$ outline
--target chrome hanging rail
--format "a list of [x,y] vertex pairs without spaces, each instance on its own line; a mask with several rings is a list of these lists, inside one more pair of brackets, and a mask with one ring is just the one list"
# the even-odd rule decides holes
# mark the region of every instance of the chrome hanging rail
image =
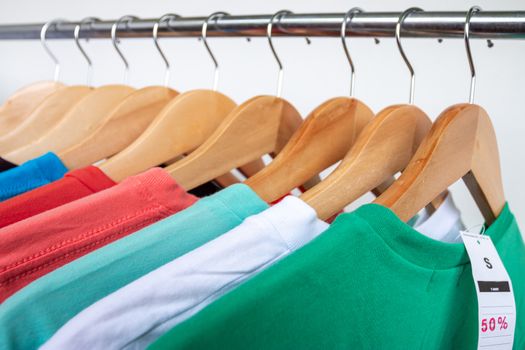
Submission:
[[[463,34],[466,12],[425,12],[412,13],[403,24],[403,37],[446,38],[463,38]],[[274,36],[336,37],[340,36],[341,23],[345,13],[316,13],[314,14],[292,14],[282,17],[274,27]],[[470,33],[471,38],[484,39],[525,39],[525,11],[502,12],[498,11],[482,11],[472,16]],[[266,27],[272,15],[243,15],[239,16],[224,16],[209,23],[208,36],[223,37],[266,37]],[[347,28],[347,36],[370,37],[394,37],[396,25],[400,12],[363,12],[355,15]],[[202,24],[206,17],[182,17],[160,24],[158,33],[159,37],[200,37]],[[0,25],[0,40],[39,39],[43,23],[26,24]],[[151,32],[158,19],[140,19],[119,28],[119,36],[130,38],[151,37]],[[111,28],[116,20],[106,20],[82,27],[79,38],[110,38]],[[47,39],[68,39],[74,37],[74,30],[77,22],[59,24],[49,28]]]

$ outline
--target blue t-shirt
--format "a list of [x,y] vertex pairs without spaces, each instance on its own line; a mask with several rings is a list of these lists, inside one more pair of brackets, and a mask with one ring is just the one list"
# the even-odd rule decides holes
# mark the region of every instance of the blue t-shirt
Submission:
[[50,152],[39,157],[26,162],[19,166],[0,173],[0,201],[2,201],[55,181],[63,177],[67,170],[64,164],[55,154]]

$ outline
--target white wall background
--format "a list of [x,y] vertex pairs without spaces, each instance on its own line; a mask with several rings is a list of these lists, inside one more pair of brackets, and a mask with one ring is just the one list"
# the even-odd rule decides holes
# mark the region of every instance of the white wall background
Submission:
[[[170,12],[188,16],[206,15],[218,10],[239,14],[273,13],[283,8],[298,12],[343,12],[356,5],[368,11],[400,11],[412,6],[419,6],[426,10],[447,10],[466,11],[471,5],[480,5],[485,10],[525,10],[524,0],[429,1],[417,0],[393,0],[346,2],[334,0],[314,1],[275,0],[259,1],[234,0],[212,1],[125,0],[115,1],[19,0],[2,2],[0,6],[0,23],[42,22],[56,18],[78,20],[90,15],[112,20],[128,13],[151,19]],[[498,137],[506,196],[520,223],[525,223],[525,164],[523,154],[525,147],[525,116],[522,103],[525,96],[525,41],[495,41],[495,46],[489,49],[484,41],[476,40],[472,45],[478,76],[476,102],[486,108],[492,118]],[[275,44],[285,66],[284,95],[305,115],[328,98],[348,94],[349,70],[338,38],[313,38],[310,46],[301,38],[275,38]],[[467,100],[469,86],[469,71],[462,40],[446,40],[441,43],[434,39],[404,39],[403,44],[417,74],[416,103],[433,118],[449,105]],[[391,104],[408,102],[409,77],[393,39],[381,39],[379,46],[371,39],[350,39],[348,43],[357,69],[357,96],[377,111]],[[264,38],[254,39],[250,42],[240,38],[211,38],[210,43],[221,65],[220,90],[240,102],[258,94],[275,93],[277,74],[276,66]],[[37,80],[52,79],[53,65],[37,41],[0,42],[0,102],[20,87]],[[165,39],[161,42],[173,65],[172,86],[180,91],[211,87],[213,76],[212,66],[202,44],[195,39]],[[163,83],[163,65],[150,39],[124,39],[121,47],[131,64],[130,83],[136,87]],[[85,46],[94,61],[94,84],[98,85],[123,82],[123,68],[109,40],[94,40]],[[71,84],[83,84],[86,80],[86,66],[72,41],[53,41],[50,45],[62,62],[62,81]],[[482,219],[464,185],[460,183],[453,186],[453,193],[468,226],[478,224]],[[371,200],[368,196],[360,202]]]

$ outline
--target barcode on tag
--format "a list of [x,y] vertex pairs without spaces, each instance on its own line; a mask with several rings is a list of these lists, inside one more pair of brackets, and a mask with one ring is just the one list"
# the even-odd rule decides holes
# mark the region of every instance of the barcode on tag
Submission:
[[471,262],[473,277],[476,287],[478,303],[479,326],[478,349],[483,350],[512,350],[513,345],[516,316],[515,302],[511,280],[492,241],[489,236],[473,234],[462,230],[461,235]]

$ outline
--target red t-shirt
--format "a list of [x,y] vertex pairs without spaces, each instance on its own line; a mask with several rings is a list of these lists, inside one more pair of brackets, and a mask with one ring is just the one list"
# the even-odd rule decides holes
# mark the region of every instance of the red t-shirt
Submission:
[[0,303],[15,292],[36,279],[88,253],[186,208],[194,203],[198,198],[189,194],[172,179],[167,172],[159,168],[153,168],[141,174],[131,177],[108,189],[55,208],[0,229]]
[[84,168],[68,172],[63,178],[43,186],[9,199],[0,203],[0,228],[25,219],[62,205],[114,186],[116,183],[103,173],[99,168],[93,166],[89,166]]

